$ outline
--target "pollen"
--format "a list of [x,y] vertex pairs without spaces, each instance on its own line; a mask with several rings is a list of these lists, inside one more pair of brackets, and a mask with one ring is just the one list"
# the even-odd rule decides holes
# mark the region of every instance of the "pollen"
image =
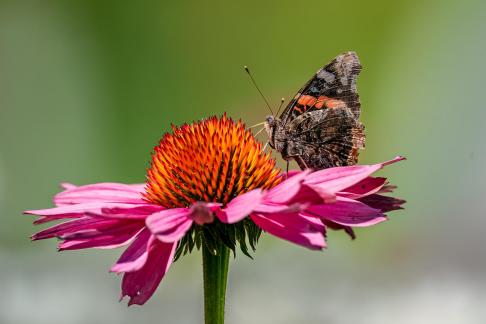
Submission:
[[213,117],[191,124],[185,124],[180,127],[172,126],[173,133],[164,135],[152,154],[151,165],[147,172],[146,190],[144,194],[144,200],[169,208],[190,206],[198,201],[223,203],[223,206],[236,196],[257,188],[269,189],[281,182],[280,170],[275,167],[275,161],[270,154],[262,152],[262,144],[256,140],[251,132],[247,130],[242,122],[236,122],[225,115],[221,118]]

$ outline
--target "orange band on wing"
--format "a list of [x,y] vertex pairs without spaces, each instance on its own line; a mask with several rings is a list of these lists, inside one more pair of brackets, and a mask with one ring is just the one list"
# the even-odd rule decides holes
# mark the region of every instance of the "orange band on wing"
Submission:
[[327,109],[345,108],[346,106],[345,102],[341,100],[336,99],[325,96],[319,96],[319,99],[309,95],[303,95],[298,100],[294,109],[300,113],[306,112],[310,108],[314,107],[316,109],[329,108]]
[[298,101],[298,103],[304,106],[307,106],[312,107],[315,103],[318,100],[314,97],[309,95],[303,95]]

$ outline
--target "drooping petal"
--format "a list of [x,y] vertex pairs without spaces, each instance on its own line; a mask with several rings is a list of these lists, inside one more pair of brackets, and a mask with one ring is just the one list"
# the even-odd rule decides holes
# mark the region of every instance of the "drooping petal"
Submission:
[[150,246],[147,259],[144,265],[140,270],[132,272],[128,272],[124,274],[122,282],[122,299],[125,295],[130,297],[129,305],[137,304],[142,306],[153,294],[171,265],[172,264],[177,243],[165,243],[158,240],[153,240]]
[[82,215],[84,214],[71,214],[73,215],[61,214],[63,215],[51,216],[42,216],[37,219],[32,223],[35,225],[37,225],[45,223],[63,219],[78,219],[84,216]]
[[132,231],[133,228],[136,233],[140,229],[144,227],[144,221],[129,221],[117,220],[109,223],[109,225],[102,226],[96,225],[90,228],[86,228],[75,231],[65,233],[58,237],[62,239],[67,240],[72,240],[77,239],[86,240],[103,236],[104,237],[114,237],[118,235],[122,235],[128,232]]
[[402,157],[397,157],[394,159],[383,163],[371,165],[359,165],[343,167],[338,167],[330,168],[318,171],[312,173],[305,179],[304,184],[312,188],[316,191],[322,189],[332,194],[334,194],[352,186],[361,181],[385,166],[406,159]]
[[321,219],[324,224],[327,228],[331,228],[333,230],[343,230],[352,240],[356,239],[356,235],[352,227],[348,226],[341,225],[325,219]]
[[66,190],[55,195],[54,199],[54,203],[58,206],[87,203],[92,202],[106,202],[117,203],[115,202],[126,203],[141,204],[145,202],[142,199],[141,192],[138,187],[134,187],[133,185],[129,185],[117,183],[100,183],[96,184],[93,184],[76,187],[70,187]]
[[396,188],[397,190],[397,186],[393,185],[389,183],[385,184],[378,192],[379,193],[390,193],[394,191]]
[[403,209],[402,205],[407,201],[399,199],[393,197],[385,196],[377,194],[372,195],[368,196],[358,199],[363,203],[373,208],[378,209],[385,213],[390,211]]
[[99,219],[88,217],[81,218],[59,224],[56,225],[43,230],[31,236],[32,240],[39,240],[51,238],[56,237],[60,237],[69,233],[73,233],[81,231],[85,231],[100,228],[107,228],[119,223],[115,220],[109,220]]
[[305,212],[301,212],[300,211],[299,216],[303,218],[312,224],[313,227],[321,233],[325,234],[326,230],[326,226],[325,225],[320,218],[315,216],[316,215],[311,215]]
[[138,235],[134,241],[130,245],[123,253],[116,263],[111,268],[111,272],[131,272],[140,270],[144,266],[147,259],[148,253],[148,248],[151,244],[154,237],[147,228],[144,228]]
[[339,198],[336,202],[331,204],[315,205],[310,207],[305,211],[307,212],[341,225],[357,227],[364,227],[376,224],[386,220],[386,218],[381,211],[382,210],[372,208],[361,202],[345,198]]
[[163,242],[175,242],[181,239],[194,223],[190,216],[192,211],[188,208],[175,208],[161,211],[153,214],[146,219],[146,225],[155,236],[159,240]]
[[326,245],[323,233],[318,226],[316,226],[311,222],[295,213],[296,214],[259,214],[255,213],[250,216],[253,221],[262,229],[273,235],[283,239],[308,248],[316,250],[324,248]]
[[235,198],[228,204],[226,208],[217,213],[217,216],[222,222],[231,224],[239,221],[246,217],[257,208],[257,206],[261,204],[262,198],[262,192],[260,189],[256,189],[241,195]]
[[121,222],[107,228],[82,231],[74,233],[66,234],[60,237],[66,241],[59,244],[59,251],[68,250],[72,250],[90,248],[95,248],[110,249],[119,247],[127,244],[132,241],[143,228],[143,222]]

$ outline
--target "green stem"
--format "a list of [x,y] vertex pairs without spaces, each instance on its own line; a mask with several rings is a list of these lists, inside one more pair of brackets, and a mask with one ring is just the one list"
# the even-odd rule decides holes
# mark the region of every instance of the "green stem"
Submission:
[[213,255],[204,245],[202,249],[203,261],[204,289],[204,302],[205,324],[224,324],[224,313],[226,289],[230,250],[221,243],[217,243],[221,245],[218,247],[219,253],[218,255]]

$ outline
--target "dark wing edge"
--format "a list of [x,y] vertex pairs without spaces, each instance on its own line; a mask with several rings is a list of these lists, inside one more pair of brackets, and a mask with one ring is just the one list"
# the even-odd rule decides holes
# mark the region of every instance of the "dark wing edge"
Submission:
[[279,117],[285,126],[294,111],[294,108],[299,100],[304,95],[310,95],[317,98],[322,95],[335,99],[342,100],[353,113],[357,120],[360,115],[360,103],[356,85],[358,76],[362,68],[357,53],[350,51],[339,55],[326,65],[317,71],[314,75],[297,93],[287,106]]
[[354,52],[348,52],[338,56],[322,70],[333,73],[337,76],[336,84],[331,91],[333,94],[333,98],[344,101],[357,120],[360,115],[361,106],[357,89],[357,78],[362,69],[362,66],[356,53]]

